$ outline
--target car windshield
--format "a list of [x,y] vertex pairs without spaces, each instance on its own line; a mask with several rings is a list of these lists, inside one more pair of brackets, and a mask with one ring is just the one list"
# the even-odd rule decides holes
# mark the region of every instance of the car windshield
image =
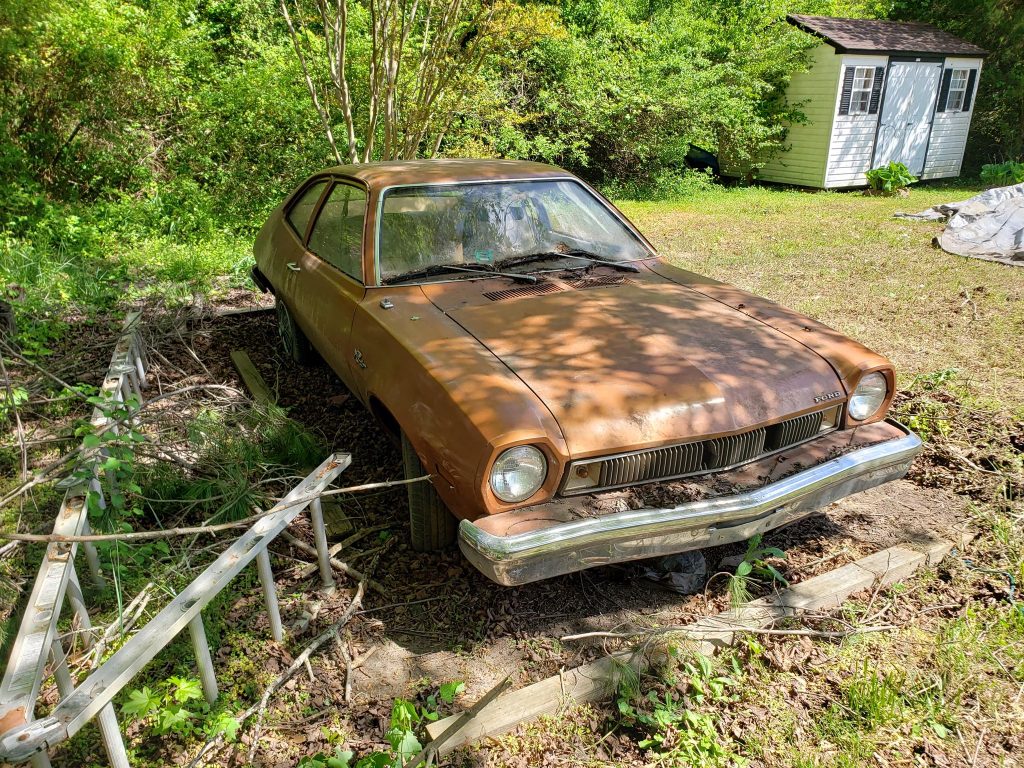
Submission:
[[[400,187],[385,192],[379,221],[378,260],[381,279],[386,282],[438,273],[446,277],[465,276],[519,260],[517,271],[552,268],[550,261],[560,262],[559,254],[581,254],[599,261],[626,262],[653,255],[624,223],[582,185],[567,179]],[[430,270],[447,265],[465,265],[474,269],[456,270]],[[579,256],[570,260],[567,255],[564,263],[581,264]],[[552,254],[548,261],[541,254]]]

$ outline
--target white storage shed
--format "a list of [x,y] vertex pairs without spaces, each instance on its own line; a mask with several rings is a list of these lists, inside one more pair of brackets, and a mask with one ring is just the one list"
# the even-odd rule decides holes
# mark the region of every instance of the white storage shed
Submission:
[[837,188],[866,186],[866,171],[894,161],[903,162],[914,175],[924,180],[959,176],[985,50],[928,24],[792,15],[786,21],[823,42],[811,52],[812,68],[794,75],[786,93],[790,103],[799,104],[808,121],[789,126],[785,148],[755,173],[758,179],[819,188]]

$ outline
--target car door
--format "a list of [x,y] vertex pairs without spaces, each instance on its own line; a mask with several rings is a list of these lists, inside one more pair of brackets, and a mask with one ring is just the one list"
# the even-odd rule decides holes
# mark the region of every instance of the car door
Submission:
[[306,245],[294,261],[287,264],[294,287],[289,293],[293,304],[291,308],[300,326],[319,353],[350,389],[354,390],[353,347],[350,337],[355,310],[365,291],[363,280],[363,232],[366,210],[366,191],[360,187],[344,181],[335,181],[321,200],[306,241]]
[[920,175],[923,170],[942,64],[930,62],[893,62],[889,65],[882,112],[880,118],[873,168],[885,165],[892,161],[903,162],[913,175]]

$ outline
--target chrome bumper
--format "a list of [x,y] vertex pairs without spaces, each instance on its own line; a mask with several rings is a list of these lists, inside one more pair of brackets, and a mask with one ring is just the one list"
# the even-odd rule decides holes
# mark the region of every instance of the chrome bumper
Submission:
[[671,508],[649,508],[557,523],[543,528],[509,536],[495,536],[465,519],[459,525],[459,545],[467,560],[492,580],[503,585],[519,585],[601,565],[659,556],[746,540],[753,535],[791,523],[841,498],[904,476],[922,445],[920,438],[902,426],[892,422],[905,436],[855,450],[796,473],[765,486],[731,495],[690,502]]

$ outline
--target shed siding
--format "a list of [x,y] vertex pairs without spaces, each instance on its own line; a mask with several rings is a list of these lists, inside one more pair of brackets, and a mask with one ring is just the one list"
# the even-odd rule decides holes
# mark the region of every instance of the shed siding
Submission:
[[975,82],[975,91],[969,112],[935,112],[925,165],[921,178],[929,179],[959,176],[974,106],[977,96],[977,85],[980,80],[982,59],[947,58],[944,68],[977,68],[978,76]]
[[777,154],[762,168],[758,170],[757,177],[762,180],[814,187],[822,187],[825,176],[825,166],[834,112],[833,108],[839,84],[839,58],[831,46],[823,43],[811,51],[811,68],[807,71],[794,74],[786,92],[787,100],[793,104],[802,104],[801,109],[806,117],[806,122],[789,125],[786,140],[787,149]]
[[[863,186],[867,184],[864,173],[872,167],[876,133],[880,113],[855,115],[839,115],[840,95],[837,90],[832,103],[834,118],[829,146],[827,169],[824,187],[829,188]],[[888,56],[845,55],[836,57],[839,61],[837,80],[841,78],[844,67],[863,66],[887,67]]]

